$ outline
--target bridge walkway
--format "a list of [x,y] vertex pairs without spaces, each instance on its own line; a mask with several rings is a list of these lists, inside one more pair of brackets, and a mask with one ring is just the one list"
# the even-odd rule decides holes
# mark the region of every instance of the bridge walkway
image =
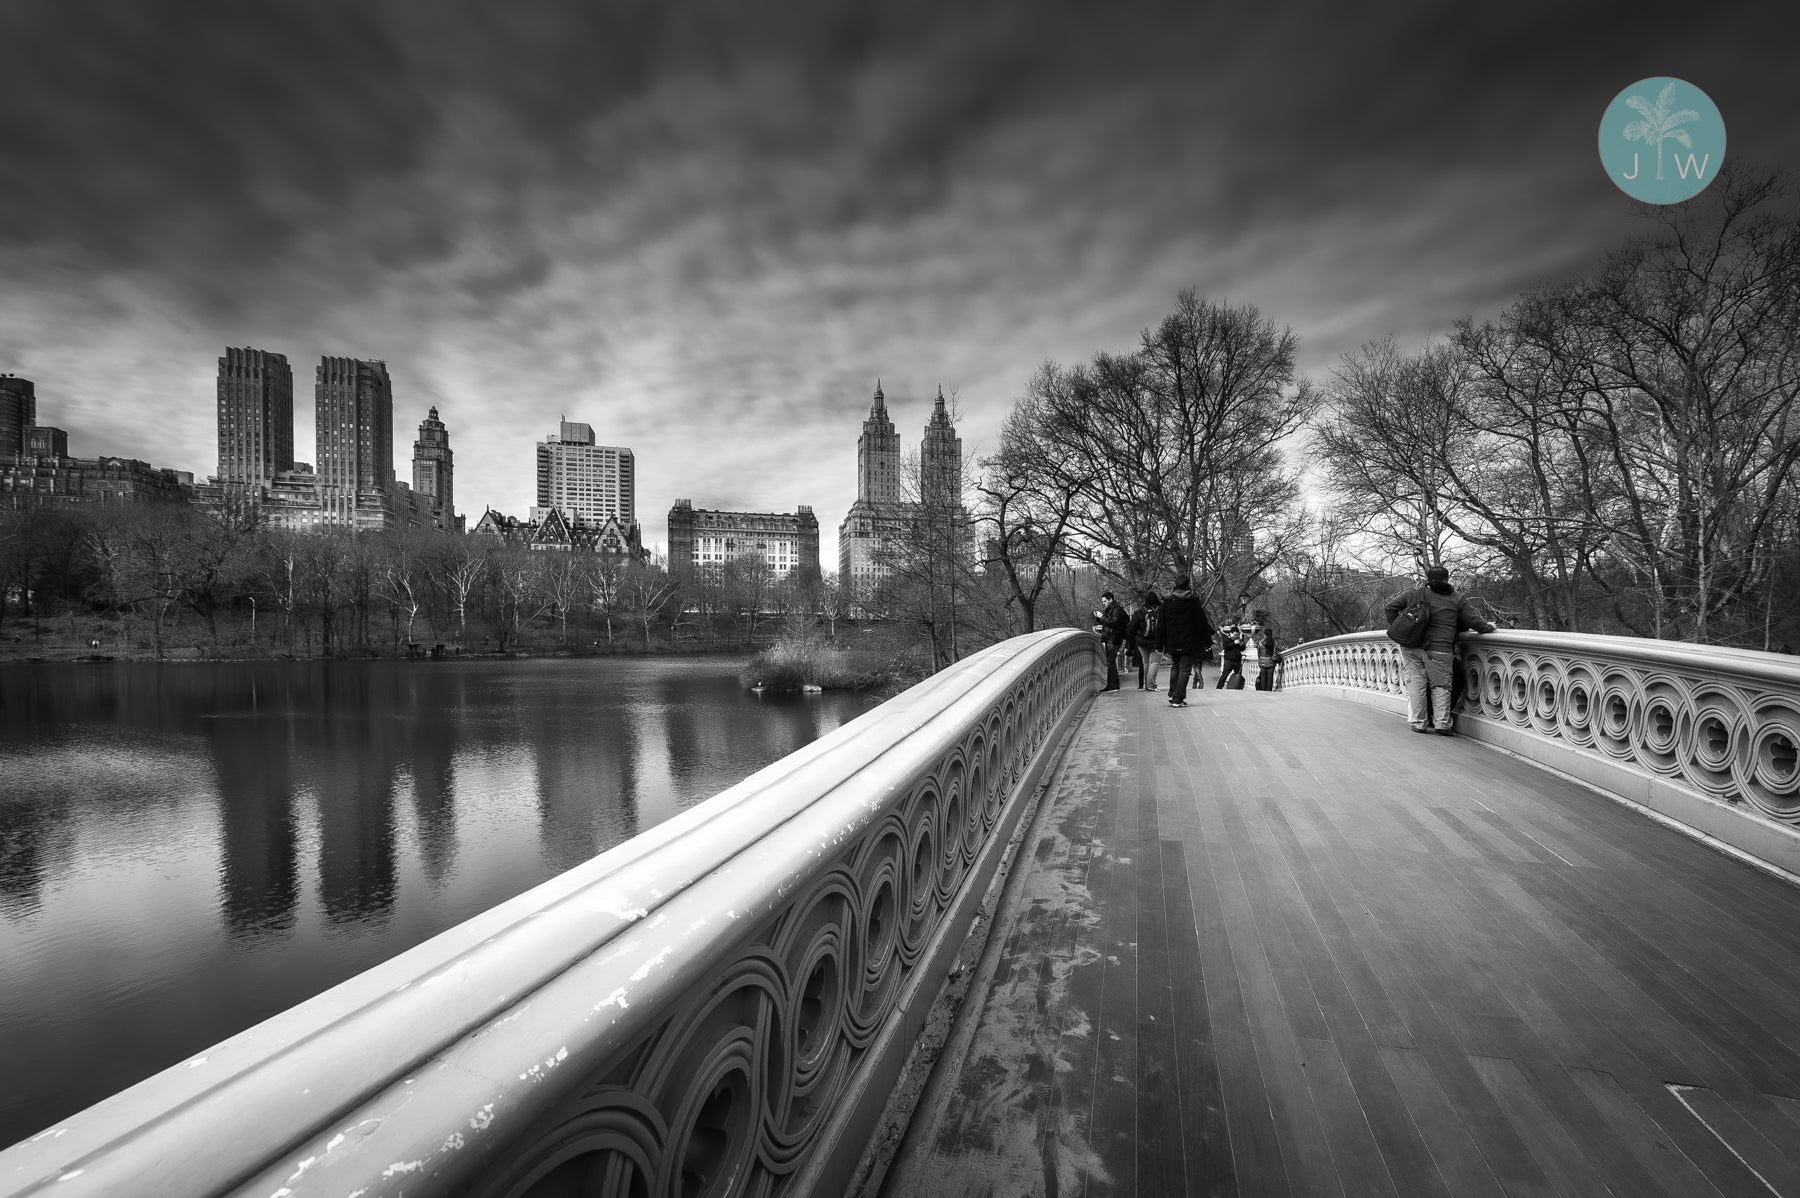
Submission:
[[1800,1197],[1800,890],[1585,788],[1468,739],[1415,736],[1396,715],[1321,694],[1200,691],[1179,711],[1151,693],[1099,694],[1078,729],[1013,872],[991,947],[972,984],[968,1018],[956,1029],[882,1193],[887,1195],[1490,1195]]

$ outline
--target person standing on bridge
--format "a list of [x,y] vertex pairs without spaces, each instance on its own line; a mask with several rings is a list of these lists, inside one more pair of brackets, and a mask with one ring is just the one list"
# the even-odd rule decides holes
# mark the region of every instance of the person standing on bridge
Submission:
[[1203,686],[1203,678],[1199,677],[1199,656],[1209,648],[1215,632],[1200,600],[1190,588],[1190,578],[1184,575],[1177,579],[1173,591],[1161,605],[1162,623],[1158,647],[1170,657],[1169,705],[1173,707],[1185,707],[1189,673],[1196,673],[1197,685]]
[[1140,603],[1132,618],[1128,640],[1136,655],[1138,672],[1139,689],[1157,690],[1162,655],[1158,646],[1161,624],[1161,599],[1155,589],[1145,591]]
[[1130,617],[1111,591],[1101,593],[1102,607],[1096,614],[1098,627],[1107,657],[1107,676],[1103,691],[1116,691],[1120,689],[1119,668],[1119,659],[1127,639],[1130,625]]
[[1463,631],[1492,633],[1496,626],[1473,615],[1449,581],[1449,570],[1440,564],[1426,568],[1424,586],[1398,594],[1385,605],[1385,613],[1390,625],[1403,610],[1423,599],[1429,607],[1428,630],[1422,647],[1400,647],[1409,724],[1415,732],[1454,736],[1451,705],[1452,668],[1456,638]]

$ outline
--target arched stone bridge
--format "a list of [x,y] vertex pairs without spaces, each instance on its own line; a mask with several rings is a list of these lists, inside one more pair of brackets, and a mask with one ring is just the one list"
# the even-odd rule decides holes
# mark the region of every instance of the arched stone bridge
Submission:
[[1365,634],[1290,650],[1279,693],[1198,690],[1182,711],[1132,689],[1096,696],[1102,665],[1090,635],[1056,630],[997,645],[630,842],[0,1154],[0,1195],[241,1195],[1208,1194],[1800,1194],[1800,767],[1800,668],[1783,658],[1627,639],[1507,633],[1465,638],[1459,739],[1407,735],[1391,645]]

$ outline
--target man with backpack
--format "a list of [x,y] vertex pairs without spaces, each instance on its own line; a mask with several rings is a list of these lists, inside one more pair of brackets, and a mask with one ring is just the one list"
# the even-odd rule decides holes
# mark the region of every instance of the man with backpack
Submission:
[[1127,642],[1134,652],[1137,664],[1139,689],[1156,690],[1162,659],[1159,643],[1161,624],[1161,598],[1154,589],[1145,592],[1132,618]]
[[[1425,570],[1424,585],[1394,596],[1385,606],[1390,638],[1399,643],[1409,722],[1414,732],[1452,736],[1451,683],[1456,637],[1464,630],[1490,634],[1496,626],[1473,615],[1449,582],[1449,570],[1441,565],[1432,565]],[[1435,715],[1435,729],[1427,719]]]
[[1196,670],[1200,655],[1210,647],[1214,630],[1199,598],[1190,588],[1190,578],[1185,575],[1177,579],[1173,591],[1162,603],[1159,648],[1172,659],[1168,697],[1170,707],[1187,707],[1186,696],[1190,671]]

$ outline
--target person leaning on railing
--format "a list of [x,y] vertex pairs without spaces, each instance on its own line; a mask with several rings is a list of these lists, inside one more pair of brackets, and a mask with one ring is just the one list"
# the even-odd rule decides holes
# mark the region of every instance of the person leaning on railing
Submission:
[[[1409,724],[1416,733],[1434,732],[1447,736],[1453,735],[1451,701],[1452,668],[1456,638],[1463,630],[1487,634],[1496,630],[1493,624],[1474,616],[1449,582],[1449,570],[1441,565],[1432,565],[1425,571],[1424,584],[1389,599],[1384,610],[1390,625],[1403,610],[1424,598],[1431,614],[1425,641],[1419,648],[1400,647]],[[1427,722],[1435,715],[1435,729]]]

